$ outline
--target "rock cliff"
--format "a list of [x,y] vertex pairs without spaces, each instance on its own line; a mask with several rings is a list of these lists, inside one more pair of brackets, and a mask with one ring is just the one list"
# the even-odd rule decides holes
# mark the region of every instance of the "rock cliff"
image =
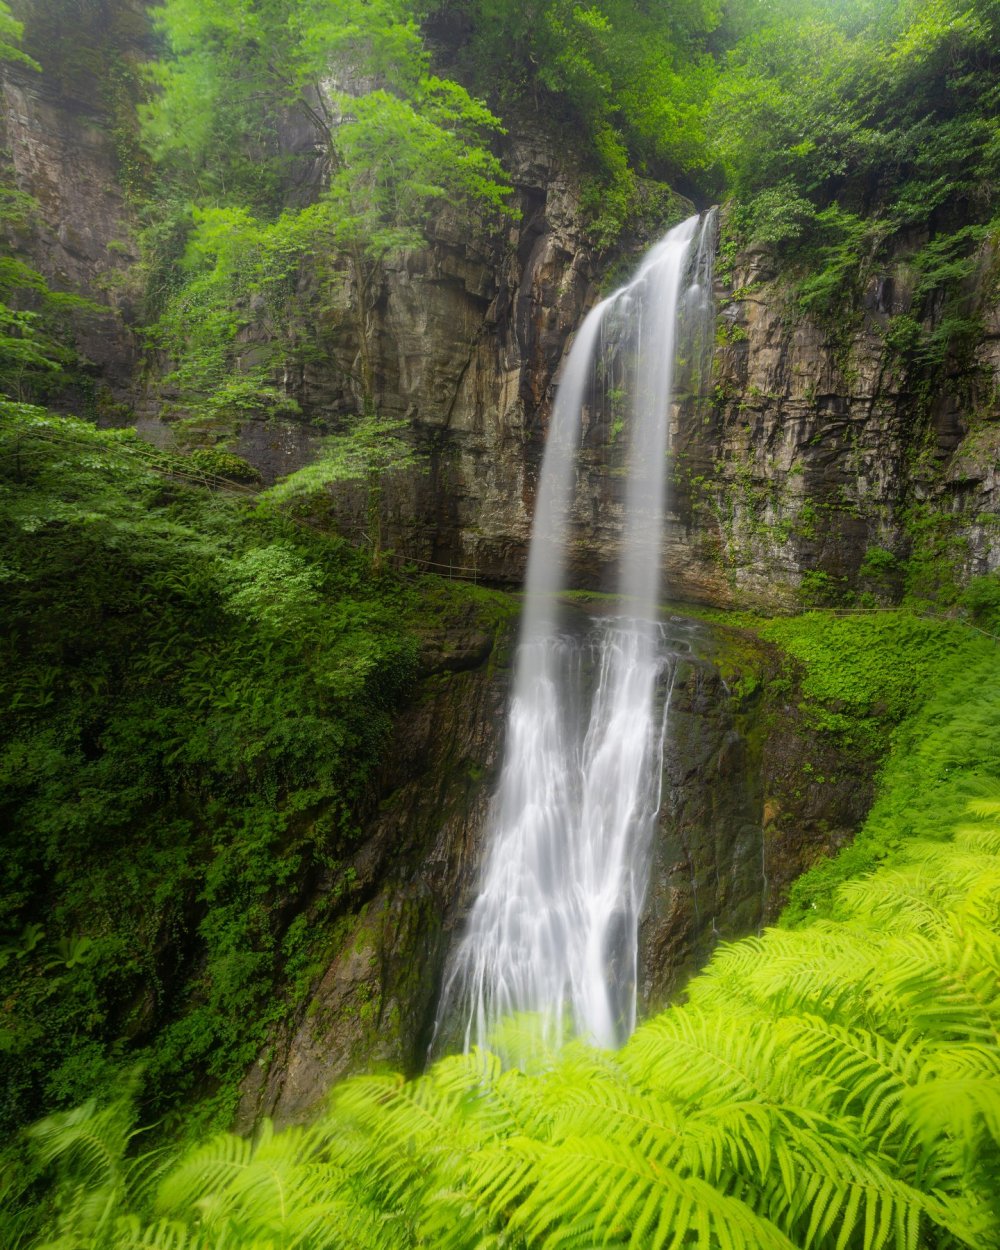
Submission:
[[91,366],[91,384],[83,395],[67,395],[67,404],[94,417],[109,416],[118,404],[132,401],[140,355],[132,328],[136,315],[137,286],[132,279],[138,256],[126,189],[135,174],[134,69],[152,51],[148,17],[141,0],[18,0],[11,7],[25,26],[24,49],[42,65],[42,71],[7,63],[0,74],[0,146],[14,184],[38,201],[31,228],[9,241],[59,291],[83,294],[107,309],[107,313],[78,318],[77,346]]
[[[280,1028],[247,1077],[237,1123],[247,1129],[263,1114],[285,1123],[310,1118],[338,1076],[380,1063],[412,1073],[421,1069],[434,1033],[437,997],[448,953],[461,930],[478,885],[489,800],[499,773],[515,616],[492,635],[471,612],[463,624],[428,630],[424,639],[424,676],[412,704],[400,714],[360,850],[336,881],[321,882],[306,913],[330,935],[312,981],[290,1023]],[[659,694],[667,700],[670,727],[649,887],[640,929],[638,997],[643,1014],[664,1004],[705,961],[717,942],[755,931],[778,915],[787,885],[822,853],[847,839],[870,803],[873,760],[862,768],[810,733],[797,708],[798,694],[776,650],[747,632],[677,616],[666,622],[667,646],[677,659]],[[823,785],[804,785],[799,765],[809,758]],[[570,610],[568,627],[587,628],[588,616]]]
[[[986,254],[968,298],[984,329],[965,361],[945,369],[931,397],[915,388],[887,340],[888,321],[911,308],[906,258],[871,279],[863,314],[836,328],[792,314],[787,286],[766,252],[738,255],[716,287],[718,318],[712,375],[702,395],[682,397],[672,413],[673,490],[664,551],[665,580],[672,598],[715,605],[776,608],[851,592],[889,602],[902,586],[908,559],[921,551],[928,576],[962,580],[1000,566],[1000,314],[994,265]],[[386,266],[377,303],[375,378],[379,411],[406,420],[423,468],[393,481],[384,498],[388,544],[409,558],[498,583],[517,584],[523,575],[538,473],[555,385],[574,331],[612,272],[623,272],[638,253],[600,255],[588,240],[575,166],[529,118],[513,124],[504,155],[516,184],[521,217],[494,235],[444,213],[427,249],[405,253]],[[247,1078],[240,1118],[245,1126],[265,1112],[285,1121],[306,1117],[334,1078],[361,1063],[387,1062],[413,1071],[426,1053],[443,961],[472,896],[488,797],[498,764],[510,641],[427,639],[425,677],[417,700],[402,714],[363,846],[344,878],[322,884],[310,906],[317,922],[330,923],[328,948],[299,1012]],[[818,761],[824,787],[805,785],[797,765],[811,744],[771,649],[736,631],[678,622],[673,630],[686,647],[672,701],[673,733],[664,768],[664,797],[642,936],[640,996],[647,1008],[662,1003],[721,937],[738,936],[773,918],[787,883],[823,849],[837,845],[858,825],[871,797],[870,769],[832,756]],[[84,330],[83,347],[95,365],[95,416],[121,420],[108,409],[124,399],[150,437],[169,437],[152,397],[137,381],[132,272],[136,261],[113,93],[85,55],[104,22],[118,23],[128,56],[141,57],[147,32],[139,0],[102,0],[90,43],[42,73],[7,67],[2,80],[4,138],[18,184],[40,202],[36,230],[17,244],[59,288],[86,292],[109,307],[109,316]],[[322,312],[321,351],[283,381],[303,409],[300,422],[244,424],[235,447],[270,479],[308,460],[317,428],[355,407],[358,348],[346,296]],[[594,427],[583,441],[569,565],[574,586],[607,589],[620,529],[622,483],[609,430]],[[338,504],[344,526],[364,529],[364,500],[346,489]],[[30,51],[51,1],[21,0]],[[304,272],[300,291],[307,310],[314,284]],[[309,177],[293,193],[308,198]]]
[[[1000,375],[1000,309],[995,262],[987,254],[966,297],[983,330],[963,362],[942,366],[930,397],[918,387],[889,343],[889,319],[911,311],[914,276],[902,254],[885,272],[870,274],[862,314],[831,327],[797,314],[771,256],[761,249],[733,257],[717,287],[718,321],[713,369],[700,397],[683,399],[671,414],[674,486],[664,551],[666,582],[673,598],[713,604],[774,607],[859,593],[887,602],[899,591],[905,560],[919,547],[959,582],[1000,566],[997,483],[1000,430],[996,398]],[[574,331],[612,273],[624,273],[642,248],[599,254],[588,240],[573,155],[556,149],[535,118],[513,120],[503,155],[516,185],[520,219],[496,231],[443,213],[429,245],[386,264],[376,305],[375,396],[382,415],[405,419],[422,464],[384,493],[386,534],[392,547],[409,557],[511,585],[523,576],[536,484],[555,385]],[[119,314],[89,328],[83,344],[112,398],[128,397],[143,429],[162,439],[154,394],[137,385],[129,274],[136,259],[122,183],[128,144],[116,119],[122,102],[94,70],[93,52],[113,29],[118,65],[142,56],[148,37],[139,0],[103,0],[79,47],[46,56],[46,71],[4,70],[4,130],[18,184],[39,199],[41,220],[26,246],[39,267],[61,287],[93,295]],[[235,448],[271,478],[308,460],[317,428],[357,407],[358,345],[346,286],[316,314],[319,350],[281,380],[303,409],[301,422],[244,423]],[[606,588],[620,528],[621,485],[607,428],[589,430],[579,465],[570,572],[574,585]],[[50,15],[50,0],[20,0],[30,48]],[[364,499],[346,487],[339,504],[342,525],[363,532]],[[308,199],[322,163],[297,160],[292,199]],[[306,311],[316,294],[310,273],[300,275],[300,295]],[[310,138],[288,126],[288,146],[302,157]],[[678,200],[672,214],[679,219],[692,209]]]

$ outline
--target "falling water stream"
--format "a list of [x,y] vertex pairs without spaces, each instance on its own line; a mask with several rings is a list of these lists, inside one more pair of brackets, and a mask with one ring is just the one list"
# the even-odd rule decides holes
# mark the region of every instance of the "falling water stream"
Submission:
[[[595,307],[579,329],[559,385],[541,472],[526,582],[525,603],[501,777],[491,810],[485,866],[466,932],[449,963],[438,1020],[453,1012],[463,1019],[465,1045],[485,1044],[499,1021],[515,1012],[536,1012],[543,1028],[557,1037],[571,1031],[608,1047],[624,1041],[635,1024],[638,928],[648,872],[648,851],[659,806],[662,751],[670,698],[656,698],[672,670],[657,617],[670,410],[677,364],[695,375],[711,307],[714,213],[675,226],[646,256],[631,281]],[[584,638],[560,626],[557,595],[563,587],[566,540],[574,490],[576,457],[586,410],[602,407],[620,412],[628,445],[619,585],[623,615],[598,621]]]

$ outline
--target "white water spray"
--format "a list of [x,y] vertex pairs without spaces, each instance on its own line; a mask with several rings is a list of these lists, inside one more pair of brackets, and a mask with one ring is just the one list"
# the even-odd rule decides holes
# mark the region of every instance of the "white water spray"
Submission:
[[[678,351],[694,373],[703,355],[705,315],[710,308],[714,215],[684,221],[649,252],[632,281],[594,308],[580,328],[559,387],[541,473],[526,583],[526,598],[501,780],[492,806],[485,868],[466,934],[450,962],[438,1017],[463,1012],[465,1044],[485,1044],[498,1021],[516,1012],[536,1012],[555,1038],[570,1030],[608,1047],[629,1035],[635,1024],[638,927],[648,868],[648,850],[659,806],[663,740],[670,697],[657,712],[657,690],[670,663],[656,622],[670,409]],[[625,399],[629,447],[619,587],[628,615],[598,623],[588,639],[572,638],[558,626],[556,596],[562,587],[564,557],[582,418],[589,395],[597,405],[603,387],[604,398]]]

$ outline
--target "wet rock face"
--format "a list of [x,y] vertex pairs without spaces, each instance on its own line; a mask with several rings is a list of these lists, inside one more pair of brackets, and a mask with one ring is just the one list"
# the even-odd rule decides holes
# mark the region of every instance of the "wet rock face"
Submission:
[[744,631],[673,618],[667,626],[679,656],[670,689],[660,814],[651,856],[646,905],[640,927],[638,992],[641,1012],[648,1014],[666,1004],[684,982],[704,965],[716,944],[755,932],[778,917],[792,881],[824,854],[838,848],[856,831],[871,804],[875,762],[848,758],[806,726],[781,656],[773,646]]
[[[485,852],[488,807],[498,779],[509,690],[512,625],[495,640],[474,626],[429,633],[423,642],[427,674],[412,705],[401,714],[378,792],[382,797],[365,826],[364,841],[346,871],[320,887],[311,907],[318,913],[330,906],[340,909],[323,966],[294,1019],[281,1030],[246,1079],[238,1122],[246,1130],[263,1114],[281,1123],[305,1121],[319,1109],[331,1085],[344,1074],[383,1065],[416,1073],[426,1060],[445,963],[473,903]],[[844,761],[823,757],[817,767],[829,774],[826,785],[802,789],[799,765],[804,757],[820,759],[801,723],[787,680],[778,681],[779,657],[770,646],[742,632],[675,617],[667,626],[670,647],[678,657],[660,695],[670,698],[660,814],[652,848],[649,888],[641,924],[638,995],[641,1015],[658,1008],[703,964],[718,941],[754,932],[778,913],[788,883],[825,850],[835,846],[866,810],[871,780],[844,769]]]
[[487,805],[498,773],[509,676],[507,629],[491,636],[471,617],[466,627],[428,630],[423,640],[424,678],[415,699],[399,718],[383,771],[376,783],[377,806],[366,822],[360,850],[334,880],[322,883],[311,906],[317,914],[334,907],[339,914],[330,932],[324,969],[294,1019],[282,1030],[246,1078],[237,1124],[246,1130],[264,1114],[281,1123],[301,1122],[317,1112],[333,1082],[346,1073],[384,1065],[413,1074],[423,1066],[431,1036],[443,964],[477,874]]
[[980,281],[968,291],[968,311],[982,315],[984,334],[970,362],[943,370],[931,397],[919,394],[885,340],[891,317],[910,312],[913,277],[901,259],[890,274],[875,277],[863,316],[841,327],[823,327],[794,313],[788,292],[763,256],[741,256],[730,282],[717,287],[719,314],[711,402],[682,402],[674,416],[675,514],[667,536],[667,564],[679,595],[720,603],[751,602],[765,607],[795,602],[796,589],[857,590],[890,600],[897,589],[888,559],[877,573],[864,562],[869,548],[890,553],[897,565],[910,555],[920,523],[932,517],[959,582],[1000,567],[997,481],[1000,417],[995,398],[1000,371],[999,312],[985,257]]
[[704,962],[719,936],[749,933],[760,927],[766,907],[761,818],[763,782],[760,756],[750,736],[738,726],[732,703],[718,669],[709,660],[692,655],[679,663],[670,699],[660,819],[652,850],[646,907],[640,929],[639,999],[647,1011],[665,1003],[671,990]]

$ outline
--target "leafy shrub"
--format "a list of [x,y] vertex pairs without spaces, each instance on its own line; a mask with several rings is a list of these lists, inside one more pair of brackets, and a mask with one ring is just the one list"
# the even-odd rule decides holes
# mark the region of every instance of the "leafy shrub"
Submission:
[[961,595],[959,602],[977,626],[993,634],[1000,634],[1000,577],[996,573],[974,578]]
[[388,577],[372,582],[366,561],[346,545],[237,499],[189,486],[190,459],[164,457],[127,432],[105,432],[22,405],[7,405],[0,423],[0,564],[6,610],[0,674],[0,823],[8,831],[0,873],[0,951],[6,1076],[0,1114],[7,1125],[105,1086],[125,1064],[146,1061],[151,1102],[161,1108],[195,1093],[216,1096],[215,1114],[229,1115],[235,1085],[275,1018],[291,1006],[280,997],[284,930],[305,887],[321,868],[334,878],[352,845],[393,709],[413,678],[416,646],[404,623],[416,600],[412,591]]

